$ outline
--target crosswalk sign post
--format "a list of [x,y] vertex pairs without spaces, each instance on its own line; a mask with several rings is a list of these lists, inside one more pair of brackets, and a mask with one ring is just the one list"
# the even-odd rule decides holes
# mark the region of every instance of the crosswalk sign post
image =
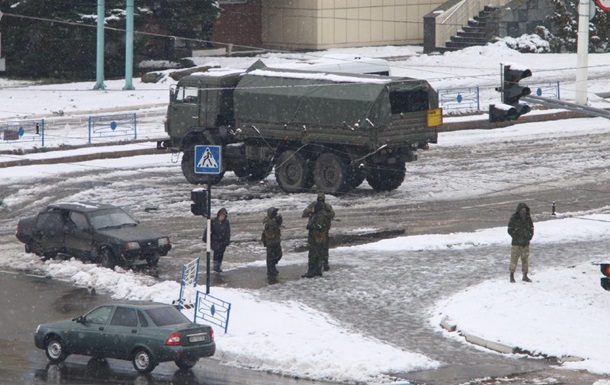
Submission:
[[[213,145],[198,145],[194,147],[194,172],[197,174],[220,174],[222,165],[222,151],[221,146]],[[206,255],[206,294],[210,294],[211,242],[211,184],[207,183],[207,199],[208,201],[207,208]]]

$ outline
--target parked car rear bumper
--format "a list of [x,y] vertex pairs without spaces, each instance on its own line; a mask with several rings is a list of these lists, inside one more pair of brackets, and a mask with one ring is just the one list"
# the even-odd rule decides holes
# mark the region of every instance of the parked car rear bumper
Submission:
[[214,355],[216,350],[216,344],[214,342],[203,345],[193,346],[164,346],[164,348],[157,351],[157,360],[160,362],[174,361],[180,358],[185,358],[190,360],[207,357],[210,357]]

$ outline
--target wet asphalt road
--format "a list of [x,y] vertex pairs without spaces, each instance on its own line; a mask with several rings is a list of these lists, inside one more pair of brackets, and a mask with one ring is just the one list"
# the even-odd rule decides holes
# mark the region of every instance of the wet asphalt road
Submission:
[[[258,243],[261,213],[241,210],[231,217],[236,239],[227,251],[227,266],[236,268],[213,278],[212,285],[258,289],[269,299],[294,299],[327,313],[350,328],[408,350],[425,354],[445,365],[438,370],[404,373],[402,377],[418,384],[451,385],[470,383],[493,384],[561,384],[590,385],[603,376],[557,369],[553,363],[538,359],[506,357],[446,339],[426,323],[429,318],[428,310],[435,301],[484,280],[506,275],[508,247],[479,247],[465,251],[406,252],[399,255],[385,253],[331,252],[333,268],[322,280],[307,281],[299,279],[306,265],[300,203],[290,208],[283,202],[284,223],[294,224],[285,229],[285,257],[304,261],[280,267],[279,283],[269,284],[262,268],[244,266],[249,262],[263,259],[263,250]],[[607,206],[610,177],[602,160],[589,169],[586,165],[603,156],[610,150],[610,141],[604,135],[535,141],[517,147],[509,142],[477,148],[440,148],[420,161],[415,176],[430,183],[429,188],[456,188],[452,181],[458,174],[467,188],[478,188],[477,183],[506,184],[506,188],[464,199],[395,199],[393,194],[379,194],[360,188],[338,202],[335,208],[341,221],[334,226],[332,233],[336,245],[363,242],[353,231],[363,226],[377,229],[366,241],[391,233],[419,234],[464,231],[505,225],[509,214],[519,200],[526,200],[532,209],[535,221],[550,219],[551,202],[556,201],[560,211],[600,210]],[[44,353],[33,348],[32,335],[36,322],[65,317],[62,306],[70,313],[73,301],[88,304],[104,298],[60,283],[26,276],[20,271],[16,279],[2,282],[1,289],[15,295],[2,296],[13,300],[0,308],[14,309],[0,314],[0,325],[10,325],[15,332],[0,338],[0,376],[15,383],[151,383],[231,384],[236,383],[288,383],[294,380],[245,371],[235,371],[212,363],[188,376],[177,375],[173,364],[161,365],[150,378],[135,375],[129,362],[111,361],[110,368],[89,367],[86,358],[75,358],[62,367],[47,367]],[[65,178],[39,178],[34,186],[29,182],[0,187],[0,196],[27,195],[23,205],[1,213],[0,240],[4,252],[15,253],[24,248],[12,236],[17,218],[35,213],[51,200],[99,196],[139,208],[136,217],[160,230],[170,229],[175,246],[171,256],[162,259],[158,271],[148,273],[163,279],[177,279],[182,264],[201,254],[202,246],[198,241],[202,230],[201,218],[183,215],[188,209],[187,193],[191,188],[173,168],[148,170],[140,176],[123,181],[121,171],[98,169],[94,177],[88,170]],[[598,244],[575,244],[555,246],[532,246],[532,270],[575,263],[606,252],[610,245],[602,242]],[[278,204],[284,196],[275,185],[250,185],[229,179],[218,186],[215,193],[224,205],[234,206],[250,200]],[[363,216],[362,204],[370,205],[375,200],[381,202],[374,215]],[[414,188],[414,196],[425,188],[415,180],[408,180],[405,188]],[[159,210],[145,211],[141,204],[143,193],[148,203],[159,206]],[[524,174],[537,177],[522,179]]]
[[178,370],[172,362],[160,364],[150,375],[139,375],[128,361],[110,360],[101,363],[84,356],[71,356],[61,365],[49,365],[44,352],[34,347],[33,336],[36,327],[39,323],[68,318],[81,314],[93,307],[111,300],[108,296],[92,292],[84,288],[75,288],[70,285],[51,279],[22,272],[2,270],[0,276],[0,323],[3,332],[0,335],[0,385],[56,384],[81,385],[146,385],[150,384],[183,385],[265,385],[269,384],[288,385],[304,384],[321,385],[326,383],[288,378],[266,373],[233,368],[219,365],[217,361],[207,359],[202,361],[191,371],[185,372]]

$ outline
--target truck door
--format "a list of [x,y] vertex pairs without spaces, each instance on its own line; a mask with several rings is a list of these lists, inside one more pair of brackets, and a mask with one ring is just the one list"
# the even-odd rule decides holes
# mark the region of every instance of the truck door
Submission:
[[36,251],[43,255],[48,254],[53,254],[62,251],[64,244],[64,214],[60,211],[53,211],[49,212],[45,212],[38,215],[33,236]]
[[188,132],[195,128],[200,126],[198,89],[196,87],[182,86],[178,86],[174,94],[170,109],[171,113],[170,120],[170,135],[173,137],[182,137]]

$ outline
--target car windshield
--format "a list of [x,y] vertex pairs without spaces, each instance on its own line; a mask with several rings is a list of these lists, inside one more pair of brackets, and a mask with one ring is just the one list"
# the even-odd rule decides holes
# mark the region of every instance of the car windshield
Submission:
[[145,311],[155,324],[160,327],[164,326],[181,324],[190,322],[180,311],[173,307],[167,306],[168,307],[163,307],[151,309]]
[[137,226],[137,221],[130,217],[126,212],[119,208],[112,208],[103,210],[92,212],[88,214],[90,219],[91,225],[97,230],[114,227],[119,228],[123,226]]

